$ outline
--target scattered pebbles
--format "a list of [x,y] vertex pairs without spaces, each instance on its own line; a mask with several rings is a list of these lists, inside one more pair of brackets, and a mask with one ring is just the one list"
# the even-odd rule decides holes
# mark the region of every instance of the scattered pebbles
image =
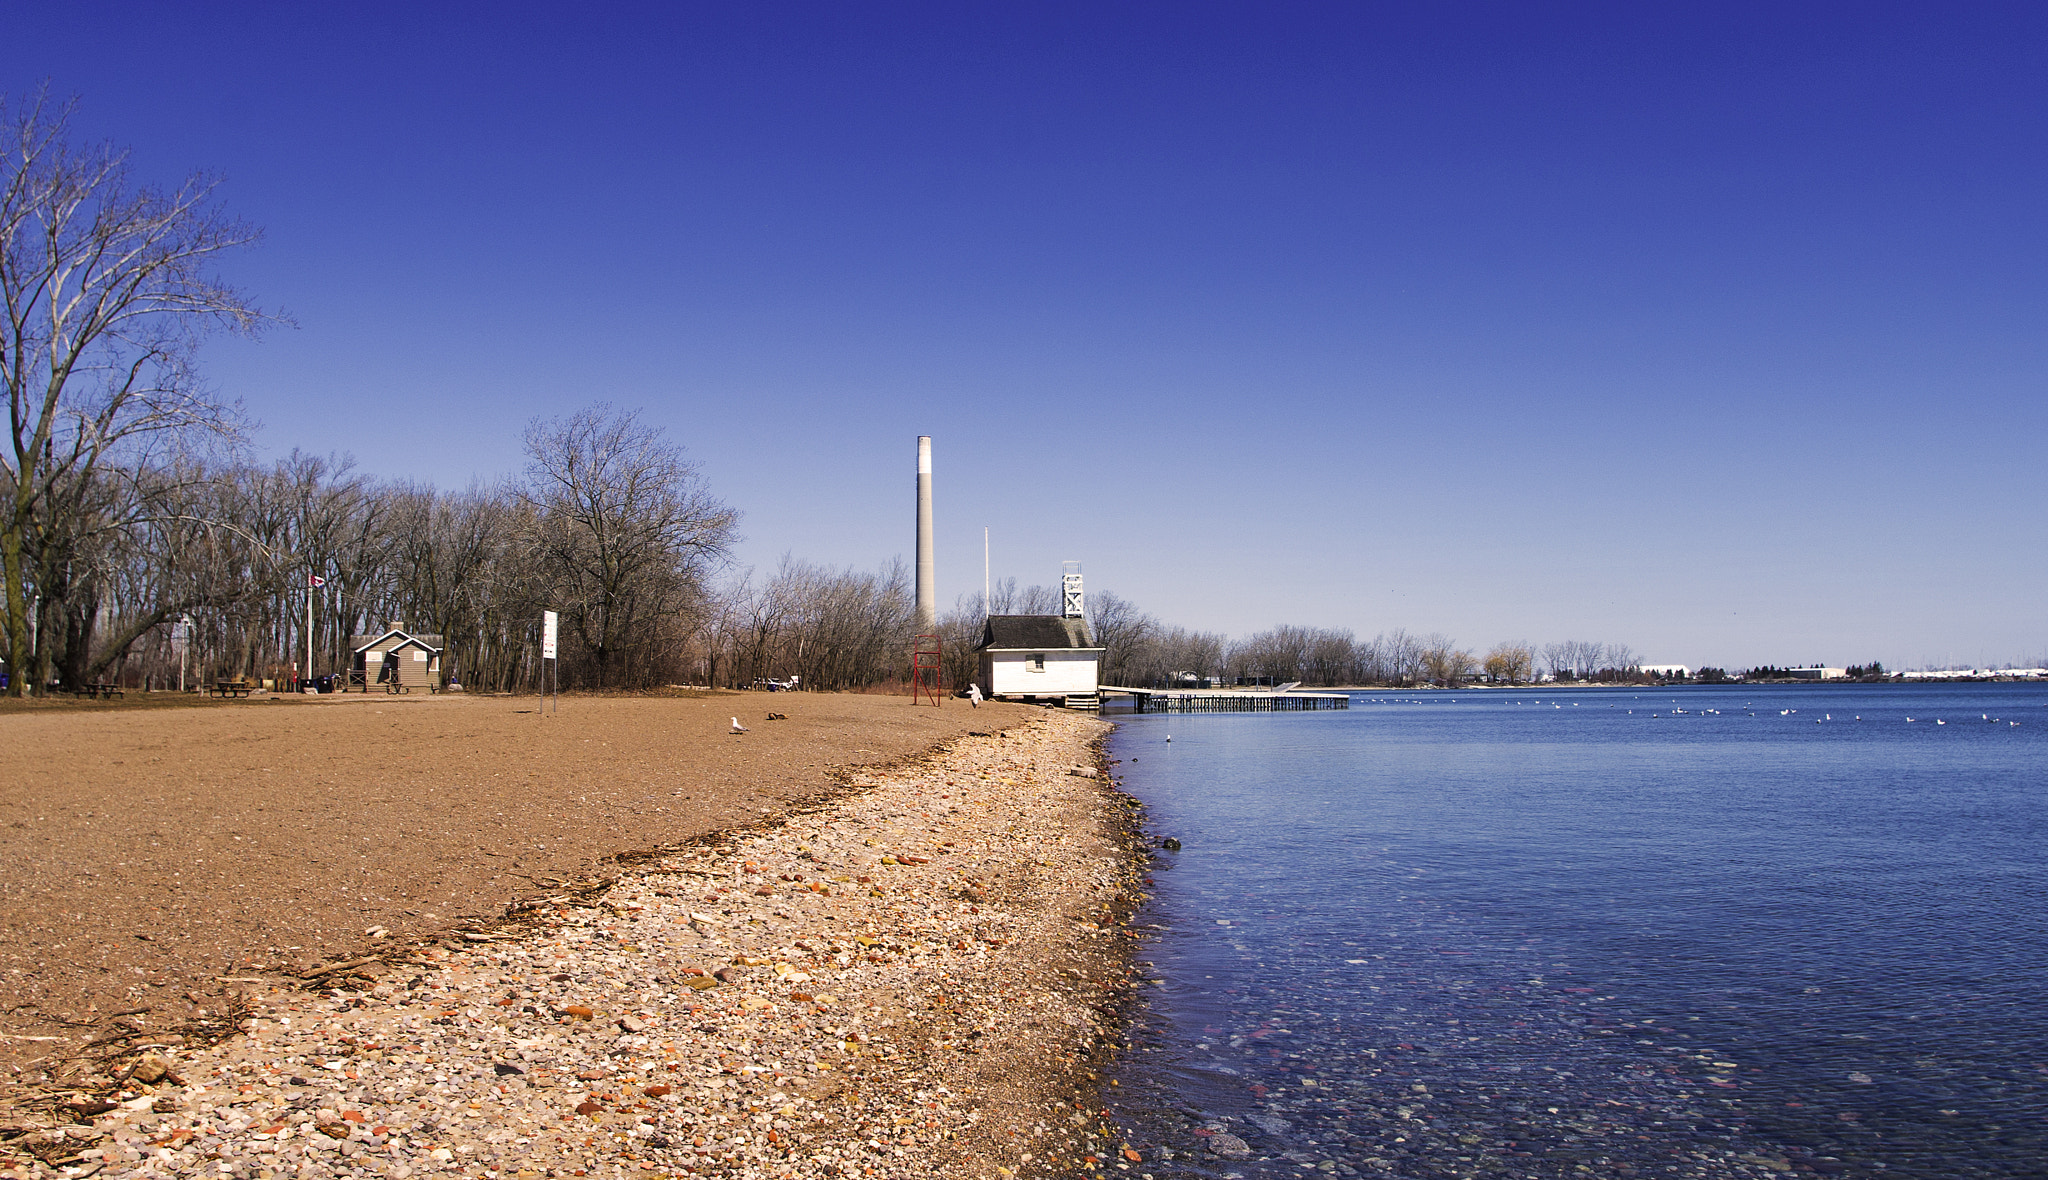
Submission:
[[1130,806],[1096,772],[1103,721],[1050,711],[1024,726],[962,739],[922,759],[858,777],[844,796],[766,829],[731,833],[643,858],[607,889],[527,909],[520,924],[326,974],[322,993],[279,981],[245,998],[244,1034],[187,1055],[161,1044],[126,1059],[118,1092],[72,1098],[38,1125],[0,1129],[0,1177],[556,1176],[1014,1177],[1122,1162],[1100,1114],[1093,1081],[1129,982],[1122,918],[1135,892]]

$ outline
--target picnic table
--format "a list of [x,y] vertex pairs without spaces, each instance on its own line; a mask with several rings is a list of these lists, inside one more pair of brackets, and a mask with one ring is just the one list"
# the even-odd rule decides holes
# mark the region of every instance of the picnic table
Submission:
[[121,697],[125,694],[117,684],[107,683],[93,683],[76,686],[73,690],[75,698],[92,698],[109,700]]
[[247,697],[252,690],[254,686],[246,680],[239,678],[231,679],[215,680],[213,687],[213,695],[225,697]]

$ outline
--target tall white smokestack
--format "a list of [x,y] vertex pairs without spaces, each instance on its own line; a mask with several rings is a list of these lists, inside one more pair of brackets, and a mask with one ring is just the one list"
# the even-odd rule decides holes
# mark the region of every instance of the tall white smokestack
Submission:
[[916,568],[916,628],[919,633],[935,632],[936,614],[936,599],[931,480],[931,440],[929,436],[919,436],[917,443],[917,478],[916,489],[917,511]]

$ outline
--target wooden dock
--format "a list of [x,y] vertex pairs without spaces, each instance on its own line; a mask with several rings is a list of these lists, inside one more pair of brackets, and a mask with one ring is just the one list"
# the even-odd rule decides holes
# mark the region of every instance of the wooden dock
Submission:
[[1103,686],[1097,690],[1102,697],[1124,696],[1131,699],[1131,711],[1137,713],[1216,713],[1348,710],[1349,694],[1288,691],[1200,690],[1158,690]]

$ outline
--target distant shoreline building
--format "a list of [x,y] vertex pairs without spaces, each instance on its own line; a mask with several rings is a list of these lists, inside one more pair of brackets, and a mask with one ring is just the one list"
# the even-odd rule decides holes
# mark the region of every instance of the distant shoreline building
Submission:
[[1917,671],[1903,672],[1899,678],[1906,681],[1933,680],[1998,680],[2002,679],[2021,680],[2048,679],[2048,668],[2027,668],[1981,669],[1960,669]]

